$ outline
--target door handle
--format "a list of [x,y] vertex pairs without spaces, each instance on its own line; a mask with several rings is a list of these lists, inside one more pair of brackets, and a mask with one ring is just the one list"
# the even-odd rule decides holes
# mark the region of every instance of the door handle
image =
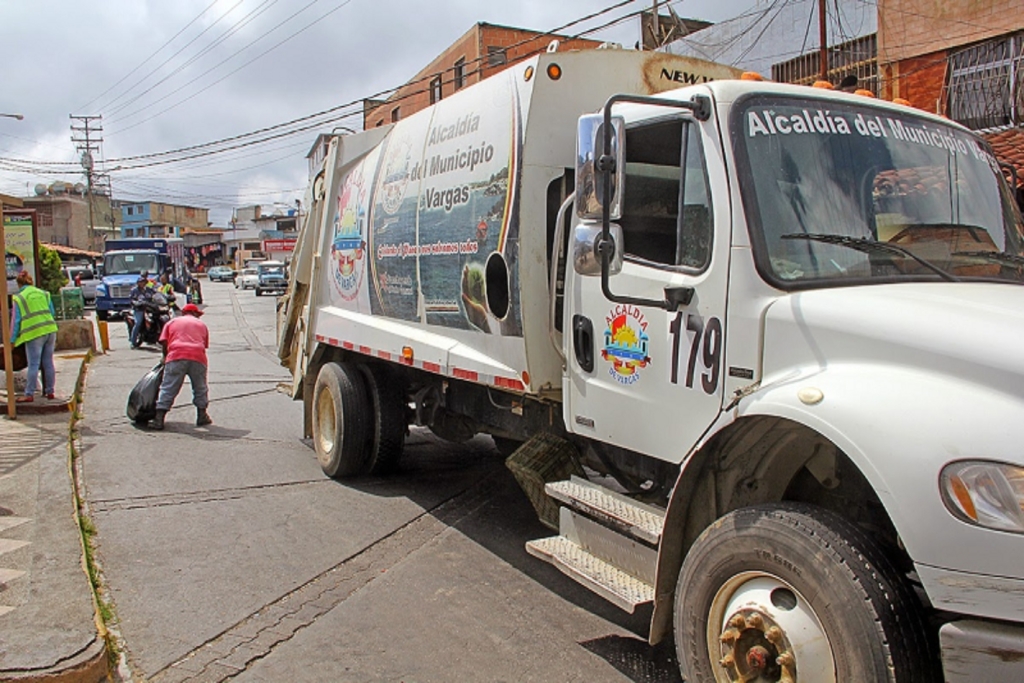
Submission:
[[594,368],[594,342],[593,325],[589,318],[578,314],[573,316],[573,344],[576,360],[582,370],[588,373],[592,372]]

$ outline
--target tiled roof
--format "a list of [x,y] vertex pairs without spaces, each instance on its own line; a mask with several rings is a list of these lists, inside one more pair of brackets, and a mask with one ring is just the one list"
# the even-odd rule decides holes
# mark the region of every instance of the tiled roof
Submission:
[[1018,174],[1018,186],[1024,187],[1024,129],[1018,128],[1013,128],[983,135],[992,146],[998,160],[1015,166]]

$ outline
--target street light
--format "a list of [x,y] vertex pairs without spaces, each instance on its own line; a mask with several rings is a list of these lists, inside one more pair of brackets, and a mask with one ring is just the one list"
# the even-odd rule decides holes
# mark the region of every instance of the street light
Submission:
[[0,113],[0,117],[4,117],[13,118],[17,120],[23,120],[24,116],[18,113],[14,114],[8,113]]

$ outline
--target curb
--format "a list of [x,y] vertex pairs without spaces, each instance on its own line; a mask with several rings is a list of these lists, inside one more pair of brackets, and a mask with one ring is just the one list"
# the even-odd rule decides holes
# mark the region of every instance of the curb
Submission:
[[106,643],[97,636],[84,650],[52,667],[40,670],[24,671],[0,671],[0,680],[4,683],[96,683],[109,680]]
[[[85,648],[49,667],[29,670],[0,670],[0,683],[98,683],[111,680],[109,656],[105,627],[100,616],[96,594],[87,571],[84,544],[88,542],[79,531],[82,556],[81,560],[83,572],[92,597],[96,635]],[[91,350],[79,356],[64,358],[81,360],[72,394],[66,400],[49,404],[19,404],[19,408],[31,406],[30,410],[19,411],[32,414],[70,412],[75,420],[75,411],[81,399],[89,362],[95,353]],[[68,450],[68,468],[71,481],[75,524],[81,530],[80,505],[76,475],[74,471],[75,445],[69,437]]]

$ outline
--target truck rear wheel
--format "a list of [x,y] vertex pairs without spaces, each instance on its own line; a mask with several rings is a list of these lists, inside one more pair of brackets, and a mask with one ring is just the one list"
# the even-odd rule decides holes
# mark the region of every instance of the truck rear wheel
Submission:
[[829,511],[804,505],[780,504],[745,508],[725,515],[702,533],[685,559],[676,589],[674,621],[677,653],[684,680],[729,682],[749,680],[826,682],[883,681],[898,683],[935,681],[935,660],[915,596],[877,544],[851,524]]
[[351,477],[362,473],[367,460],[367,448],[371,425],[371,419],[366,398],[366,388],[361,373],[350,366],[327,362],[321,367],[316,380],[313,397],[313,438],[315,451],[322,470],[332,478]]
[[373,413],[373,429],[370,440],[370,451],[367,463],[367,472],[376,475],[386,474],[396,470],[403,451],[407,428],[405,392],[400,380],[390,369],[382,365],[370,364],[360,366],[365,380]]

